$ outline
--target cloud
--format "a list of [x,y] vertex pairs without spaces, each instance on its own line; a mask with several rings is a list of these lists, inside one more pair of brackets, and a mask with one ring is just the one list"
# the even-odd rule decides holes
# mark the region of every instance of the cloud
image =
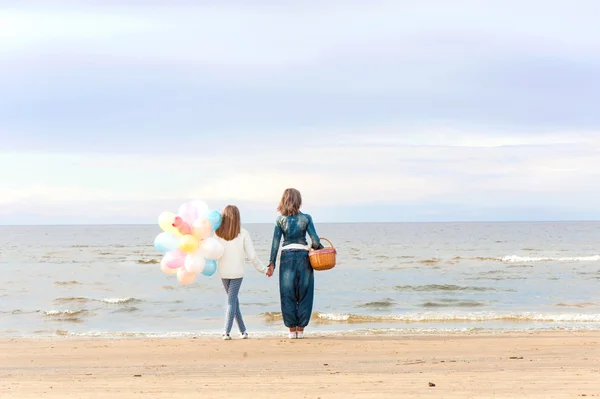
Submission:
[[438,1],[315,2],[171,1],[84,1],[31,2],[0,11],[0,170],[5,171],[0,186],[0,221],[27,214],[27,218],[89,218],[89,206],[105,218],[153,219],[154,209],[198,196],[220,205],[229,201],[246,204],[260,216],[273,209],[283,188],[296,185],[304,193],[307,205],[342,220],[359,217],[351,209],[383,218],[385,208],[395,220],[462,217],[469,219],[512,214],[525,215],[537,206],[548,205],[538,216],[579,215],[598,217],[594,204],[600,199],[597,187],[600,116],[595,107],[600,101],[600,52],[597,45],[599,4],[594,1]]
[[[87,219],[90,203],[99,209],[93,215],[152,221],[161,204],[169,204],[172,208],[189,199],[200,198],[219,206],[229,203],[250,204],[251,220],[258,220],[275,207],[284,188],[295,187],[303,192],[306,208],[318,210],[370,207],[374,209],[385,206],[395,210],[386,220],[413,220],[415,214],[407,216],[401,208],[412,209],[422,218],[453,219],[453,214],[471,216],[513,208],[516,215],[525,208],[551,207],[551,214],[571,214],[575,211],[594,217],[600,190],[596,184],[600,167],[600,136],[596,133],[554,132],[525,137],[510,132],[479,138],[474,134],[442,131],[424,136],[421,131],[403,135],[393,134],[388,128],[379,133],[355,132],[352,136],[312,132],[307,137],[324,136],[324,141],[297,141],[293,147],[271,143],[231,147],[228,152],[180,157],[163,157],[98,154],[73,155],[65,154],[47,155],[31,153],[2,154],[0,165],[5,171],[18,161],[30,167],[12,172],[0,186],[0,214],[7,215],[26,212],[31,206],[43,213],[44,209],[68,210],[67,217]],[[334,211],[322,216],[329,217],[339,211]]]

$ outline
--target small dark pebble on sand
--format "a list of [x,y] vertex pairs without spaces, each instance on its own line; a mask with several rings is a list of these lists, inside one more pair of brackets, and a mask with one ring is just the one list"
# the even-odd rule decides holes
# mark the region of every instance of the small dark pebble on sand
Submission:
[[140,377],[143,375],[139,374],[135,374],[137,375],[134,375],[134,377]]
[[430,382],[429,383],[429,387],[435,387],[436,385],[434,383]]
[[523,357],[519,357],[513,356],[514,357],[510,357],[509,359],[513,359],[518,360],[523,359]]

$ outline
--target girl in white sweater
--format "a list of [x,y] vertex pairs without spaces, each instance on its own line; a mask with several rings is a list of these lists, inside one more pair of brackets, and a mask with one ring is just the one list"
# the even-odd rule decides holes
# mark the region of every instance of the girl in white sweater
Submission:
[[254,249],[252,241],[248,232],[241,227],[240,215],[239,210],[236,206],[229,205],[222,211],[222,222],[219,228],[215,231],[216,238],[224,247],[223,255],[219,258],[217,270],[221,278],[226,292],[228,296],[226,313],[225,318],[225,328],[223,336],[223,340],[230,340],[234,317],[237,323],[240,333],[242,339],[247,339],[248,335],[242,317],[240,310],[238,296],[245,270],[245,258],[248,258],[252,264],[259,272],[267,274],[268,269],[258,258]]

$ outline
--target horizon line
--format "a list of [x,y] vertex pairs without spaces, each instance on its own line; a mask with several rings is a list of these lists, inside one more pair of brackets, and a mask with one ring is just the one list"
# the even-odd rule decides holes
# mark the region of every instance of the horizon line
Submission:
[[[445,224],[459,223],[470,224],[493,223],[591,223],[600,222],[600,220],[590,219],[585,220],[467,220],[445,221],[385,221],[363,222],[350,221],[340,222],[316,222],[316,224],[384,224]],[[77,224],[73,223],[59,224],[18,224],[12,223],[6,224],[0,223],[0,227],[58,227],[103,226],[158,226],[158,223],[81,223]],[[274,222],[253,222],[243,223],[242,221],[241,225],[272,225]]]

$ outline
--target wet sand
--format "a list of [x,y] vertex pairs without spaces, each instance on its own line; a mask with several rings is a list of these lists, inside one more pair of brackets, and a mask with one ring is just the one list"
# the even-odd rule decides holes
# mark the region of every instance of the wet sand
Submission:
[[0,340],[0,398],[9,398],[272,398],[561,398],[600,397],[600,333],[559,333],[479,335],[381,336],[310,336],[303,340],[275,338],[224,341],[212,339],[92,339],[67,338],[29,339],[20,338]]

